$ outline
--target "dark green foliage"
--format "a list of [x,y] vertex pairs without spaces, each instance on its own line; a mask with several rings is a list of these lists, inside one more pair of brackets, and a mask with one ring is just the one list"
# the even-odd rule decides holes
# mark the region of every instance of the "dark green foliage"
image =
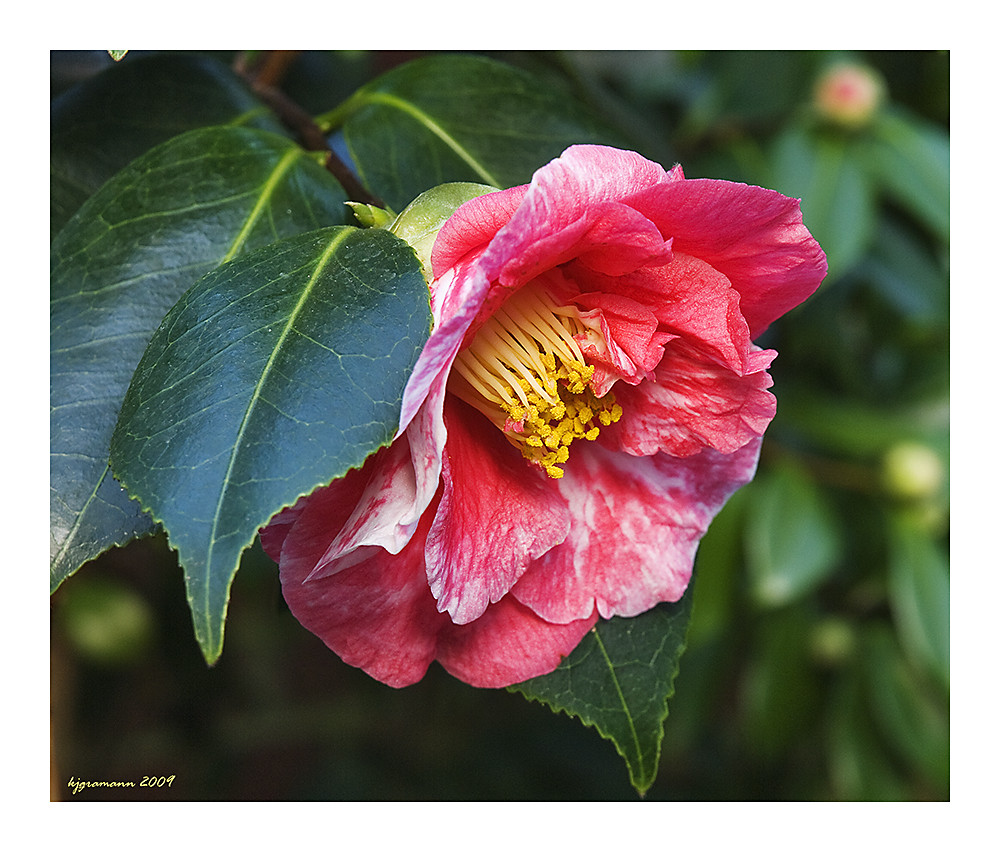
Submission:
[[75,215],[52,244],[50,296],[51,443],[50,480],[51,590],[85,561],[154,528],[150,520],[110,476],[107,465],[110,436],[132,374],[149,339],[169,308],[204,274],[242,252],[289,235],[344,221],[347,213],[339,184],[304,152],[284,138],[260,131],[240,128],[209,128],[185,133],[148,152],[105,184]]
[[369,454],[392,441],[399,419],[403,389],[431,327],[426,284],[412,247],[385,231],[340,227],[309,233],[272,244],[217,269],[183,295],[154,334],[132,378],[111,442],[111,466],[116,476],[165,529],[183,564],[197,638],[210,664],[220,656],[229,588],[242,554],[268,519],[297,498],[361,465]]
[[672,696],[680,658],[684,650],[692,599],[689,592],[677,604],[663,604],[637,618],[615,618],[599,622],[553,673],[516,685],[511,689],[578,718],[586,725],[593,726],[606,738],[612,740],[628,767],[632,784],[641,793],[645,793],[656,778],[668,698]]

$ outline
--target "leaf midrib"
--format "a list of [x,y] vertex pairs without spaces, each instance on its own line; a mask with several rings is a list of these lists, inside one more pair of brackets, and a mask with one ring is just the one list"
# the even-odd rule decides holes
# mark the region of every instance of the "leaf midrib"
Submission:
[[[337,231],[318,260],[314,269],[287,321],[255,385],[238,430],[222,482],[211,527],[206,554],[203,611],[207,614],[210,610],[210,601],[213,554],[217,542],[222,510],[244,438],[263,390],[272,371],[276,360],[311,294],[316,282],[338,248],[353,232],[349,227]],[[206,655],[210,662],[217,658],[221,650],[221,641],[213,641],[209,643],[211,657]],[[212,625],[206,617],[207,638],[214,639],[211,635]]]
[[[242,247],[262,214],[267,203],[273,195],[281,179],[301,153],[299,148],[293,147],[283,155],[264,184],[257,200],[229,249],[219,262],[219,267],[231,260]],[[104,469],[96,484],[77,514],[54,558],[50,559],[50,568],[62,561],[69,549],[88,509],[96,498],[101,484],[110,472],[110,464],[106,464]]]
[[636,775],[645,780],[646,774],[642,750],[632,715],[630,711],[615,670],[614,666],[598,631],[594,629],[593,634],[594,638],[608,668],[610,676],[626,719],[634,747],[639,771]]
[[498,179],[487,170],[477,159],[437,122],[421,109],[410,102],[386,92],[371,92],[366,94],[365,100],[370,103],[382,103],[400,110],[414,118],[441,140],[487,184],[493,186],[500,186]]

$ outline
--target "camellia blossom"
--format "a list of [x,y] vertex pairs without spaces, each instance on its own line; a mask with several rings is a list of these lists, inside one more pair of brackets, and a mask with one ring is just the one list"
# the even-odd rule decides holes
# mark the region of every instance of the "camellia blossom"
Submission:
[[766,189],[718,180],[686,180],[679,165],[668,171],[635,153],[601,146],[574,146],[535,173],[530,184],[479,196],[461,205],[438,232],[431,256],[433,329],[406,387],[397,438],[357,469],[278,514],[261,533],[264,548],[279,564],[283,593],[293,614],[348,663],[395,687],[417,682],[435,659],[457,678],[481,687],[503,687],[552,671],[600,619],[635,615],[684,595],[698,542],[729,496],[755,474],[762,436],[776,409],[767,368],[776,354],[751,343],[770,323],[813,293],[826,273],[826,256],[803,225],[798,201]]

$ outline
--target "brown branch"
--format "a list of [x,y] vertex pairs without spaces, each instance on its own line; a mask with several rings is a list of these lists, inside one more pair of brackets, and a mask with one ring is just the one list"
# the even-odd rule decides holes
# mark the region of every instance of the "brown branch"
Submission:
[[309,113],[285,95],[276,85],[296,56],[296,51],[268,51],[249,69],[243,61],[235,62],[235,68],[244,78],[258,97],[275,112],[284,125],[296,135],[299,141],[307,150],[326,152],[324,166],[339,182],[351,200],[384,208],[385,203],[366,189],[350,169],[332,150],[327,139]]

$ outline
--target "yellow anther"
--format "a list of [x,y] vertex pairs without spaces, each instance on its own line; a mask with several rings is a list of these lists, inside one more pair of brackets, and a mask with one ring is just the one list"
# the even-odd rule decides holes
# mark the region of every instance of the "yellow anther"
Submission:
[[623,412],[610,393],[599,399],[589,387],[596,368],[586,363],[577,339],[594,341],[599,332],[585,323],[576,307],[559,305],[544,288],[528,285],[517,292],[486,322],[466,349],[457,357],[449,389],[487,416],[521,452],[525,459],[543,469],[549,477],[559,479],[565,474],[560,466],[569,459],[569,447],[575,439],[596,440],[602,427],[619,421]]

